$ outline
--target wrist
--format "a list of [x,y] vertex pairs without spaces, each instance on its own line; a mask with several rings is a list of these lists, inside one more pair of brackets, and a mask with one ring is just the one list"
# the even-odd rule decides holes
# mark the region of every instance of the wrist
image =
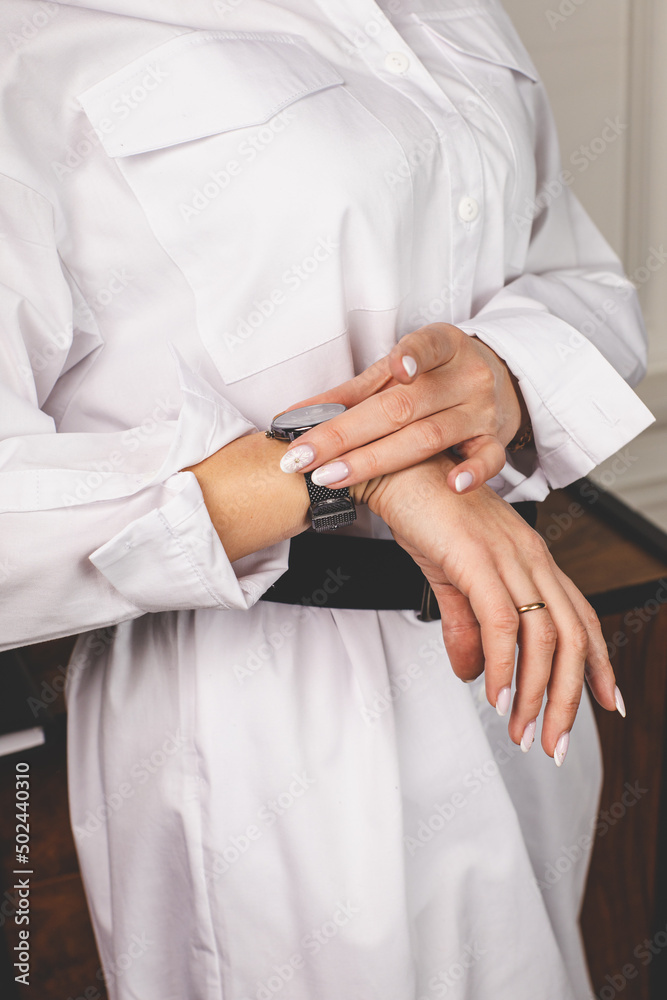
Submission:
[[353,485],[349,487],[350,493],[356,505],[368,505],[370,498],[384,477],[379,476],[372,479]]
[[415,509],[432,495],[451,494],[447,482],[447,476],[451,469],[458,464],[448,453],[442,452],[415,465],[376,478],[365,484],[362,502],[366,503],[371,511],[389,523],[389,511],[395,512],[398,507]]
[[268,440],[262,432],[237,438],[203,461],[182,471],[193,472],[198,481],[209,515],[231,561],[296,535],[308,528],[310,502],[305,484],[300,477],[285,476],[278,464],[287,446],[282,442]]

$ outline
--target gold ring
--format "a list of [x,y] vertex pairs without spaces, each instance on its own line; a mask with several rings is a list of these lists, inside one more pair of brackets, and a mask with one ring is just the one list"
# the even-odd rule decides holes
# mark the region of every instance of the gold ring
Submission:
[[535,610],[544,609],[546,608],[546,603],[541,601],[529,604],[516,608],[519,614]]

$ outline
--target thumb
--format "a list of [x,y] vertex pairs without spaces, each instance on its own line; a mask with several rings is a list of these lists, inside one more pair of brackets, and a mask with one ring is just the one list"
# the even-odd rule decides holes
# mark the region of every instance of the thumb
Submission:
[[456,451],[464,460],[451,470],[447,477],[447,484],[454,493],[466,493],[471,492],[481,486],[487,481],[500,473],[506,462],[506,451],[499,439],[491,435],[480,435],[457,446]]
[[461,680],[468,681],[477,678],[484,670],[484,658],[480,628],[468,598],[452,585],[432,582],[431,585],[440,609],[443,638],[453,671]]

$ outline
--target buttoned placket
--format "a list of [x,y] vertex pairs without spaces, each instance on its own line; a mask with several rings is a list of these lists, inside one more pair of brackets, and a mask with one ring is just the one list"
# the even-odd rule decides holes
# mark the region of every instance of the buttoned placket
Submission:
[[[316,0],[319,7],[337,29],[344,34],[348,42],[346,49],[350,57],[363,60],[372,73],[413,103],[430,123],[443,153],[443,162],[449,174],[449,205],[452,239],[449,275],[443,277],[450,291],[451,313],[453,320],[460,322],[470,317],[473,283],[482,231],[482,215],[484,200],[483,170],[480,153],[473,131],[461,113],[431,75],[395,25],[374,0]],[[408,25],[408,31],[423,31],[416,16],[412,15],[413,23]],[[413,177],[420,168],[408,157],[409,168]]]

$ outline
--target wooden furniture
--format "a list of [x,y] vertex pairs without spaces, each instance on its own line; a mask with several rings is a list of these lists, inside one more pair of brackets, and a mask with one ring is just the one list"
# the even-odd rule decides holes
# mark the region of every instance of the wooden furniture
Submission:
[[667,868],[664,861],[667,844],[667,726],[667,537],[585,479],[566,491],[554,491],[540,507],[538,527],[560,566],[589,598],[601,620],[618,683],[626,703],[628,717],[624,720],[595,706],[606,773],[581,922],[596,1000],[664,1000],[667,996]]

